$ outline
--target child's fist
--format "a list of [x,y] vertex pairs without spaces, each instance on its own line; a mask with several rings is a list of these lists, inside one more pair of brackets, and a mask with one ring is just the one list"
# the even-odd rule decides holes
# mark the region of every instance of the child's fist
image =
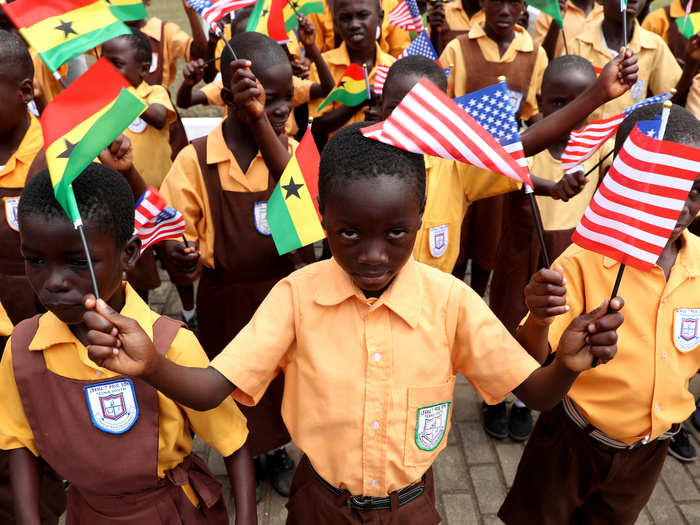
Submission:
[[99,155],[99,160],[104,164],[120,172],[124,172],[130,170],[133,165],[133,149],[130,139],[124,135],[120,135],[104,150]]
[[541,269],[532,276],[529,282],[524,289],[525,301],[533,320],[545,325],[549,325],[554,321],[554,317],[568,312],[570,308],[566,303],[566,281],[561,268],[557,266],[553,269]]
[[446,22],[444,7],[442,1],[437,3],[433,3],[430,8],[427,15],[427,21],[432,31],[442,32],[450,28],[449,27]]
[[598,79],[597,84],[603,91],[605,100],[612,100],[622,95],[633,85],[637,82],[637,75],[639,68],[637,64],[637,57],[630,48],[621,48],[620,53],[607,64],[602,71]]
[[184,83],[193,86],[200,82],[202,80],[206,66],[205,62],[201,59],[196,59],[189,62],[184,66],[183,71],[183,79]]
[[265,93],[262,85],[250,69],[252,64],[249,60],[239,59],[230,63],[232,75],[231,90],[233,97],[234,106],[237,114],[242,121],[246,123],[250,123],[264,116],[265,104]]
[[165,256],[175,267],[179,271],[185,274],[191,274],[197,271],[200,257],[200,253],[196,243],[192,241],[188,241],[187,246],[182,242],[175,240],[165,240],[162,245],[165,252]]
[[552,187],[550,196],[554,199],[566,202],[571,198],[580,193],[588,181],[581,169],[574,172],[565,173],[563,177],[555,184]]
[[299,24],[298,27],[298,38],[299,40],[305,48],[309,48],[313,46],[315,42],[315,35],[316,31],[315,26],[302,14],[298,14],[297,19]]

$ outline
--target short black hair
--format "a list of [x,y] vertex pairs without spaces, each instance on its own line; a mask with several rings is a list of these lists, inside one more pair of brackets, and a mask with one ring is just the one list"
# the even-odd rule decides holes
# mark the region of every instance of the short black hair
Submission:
[[33,79],[34,75],[34,68],[31,56],[25,43],[20,37],[13,33],[8,31],[0,30],[0,49],[3,51],[0,54],[0,74],[7,77],[10,77],[18,82],[27,79]]
[[133,27],[129,29],[132,31],[114,38],[127,41],[135,51],[137,60],[142,63],[151,63],[152,59],[152,47],[148,36],[138,29]]
[[387,89],[395,78],[399,78],[410,75],[427,78],[434,84],[443,91],[447,91],[447,78],[442,68],[433,60],[421,55],[410,55],[396,61],[389,69],[383,89]]
[[[93,162],[74,180],[72,185],[80,214],[86,226],[96,226],[101,232],[114,237],[117,245],[121,247],[132,237],[134,230],[134,199],[131,189],[123,176],[110,167]],[[67,215],[56,199],[48,170],[43,170],[27,182],[18,205],[18,220],[20,224],[30,215],[39,215],[53,219],[69,220]]]
[[[668,141],[691,146],[696,147],[700,146],[700,121],[683,107],[673,104],[671,110],[668,120],[663,139]],[[637,122],[643,120],[654,120],[655,117],[661,114],[663,107],[662,103],[644,105],[634,111],[623,120],[618,129],[615,140],[615,155],[619,151],[625,141]]]
[[550,62],[543,75],[542,81],[542,85],[551,81],[555,78],[562,77],[568,73],[576,71],[588,76],[594,81],[596,77],[595,69],[590,61],[578,55],[564,55],[554,59]]
[[[287,55],[280,45],[268,36],[255,32],[245,32],[234,35],[229,42],[238,59],[246,59],[252,62],[251,70],[257,76],[264,69],[281,64],[290,64],[289,59]],[[229,65],[233,60],[233,56],[230,50],[225,45],[221,58],[220,68],[224,87],[229,88],[232,78],[231,71]]]
[[340,129],[327,143],[322,152],[319,170],[319,201],[325,204],[329,195],[336,192],[342,192],[346,185],[354,180],[375,178],[382,175],[395,176],[411,182],[420,206],[424,205],[426,174],[423,156],[402,150],[392,146],[364,137],[360,129],[372,124],[365,122],[359,122]]

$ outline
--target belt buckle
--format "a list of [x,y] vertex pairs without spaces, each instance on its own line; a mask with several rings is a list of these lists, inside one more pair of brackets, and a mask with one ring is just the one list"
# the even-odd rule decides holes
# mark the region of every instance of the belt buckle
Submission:
[[373,498],[369,497],[365,497],[359,498],[355,496],[350,496],[351,505],[355,507],[360,510],[363,510],[369,507],[373,504]]

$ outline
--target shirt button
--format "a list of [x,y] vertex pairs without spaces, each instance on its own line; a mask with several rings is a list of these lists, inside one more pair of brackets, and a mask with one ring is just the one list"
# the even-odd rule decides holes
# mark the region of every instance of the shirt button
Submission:
[[381,361],[382,357],[380,353],[374,353],[373,356],[373,360],[377,363]]
[[370,486],[375,487],[378,485],[378,481],[376,480],[371,480],[370,485]]
[[655,407],[655,410],[658,414],[661,410],[661,409],[660,405],[657,404]]
[[668,357],[668,353],[665,351],[663,351],[662,354],[662,358],[666,359]]
[[101,377],[102,376],[102,372],[100,370],[96,370],[96,372],[95,372],[97,377]]
[[380,426],[378,421],[373,421],[371,424],[371,428],[374,430],[378,430]]
[[667,298],[665,297],[661,299],[661,303],[665,303],[667,302]]

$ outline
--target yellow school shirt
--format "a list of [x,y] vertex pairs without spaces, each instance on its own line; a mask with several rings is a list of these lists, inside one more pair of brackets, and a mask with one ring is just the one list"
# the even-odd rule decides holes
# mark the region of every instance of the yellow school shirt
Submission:
[[686,105],[686,109],[692,113],[696,118],[700,119],[700,73],[694,77],[687,99]]
[[39,120],[30,114],[30,125],[25,134],[17,149],[8,160],[4,166],[0,167],[0,187],[5,188],[23,188],[26,182],[26,178],[30,167],[36,156],[43,147],[43,135]]
[[[232,399],[227,398],[217,408],[203,412],[191,409],[174,401],[158,392],[159,411],[158,448],[158,477],[163,478],[166,471],[178,465],[192,450],[192,430],[225,457],[231,455],[245,443],[248,433],[245,419]],[[43,352],[48,370],[58,375],[78,380],[92,380],[102,377],[106,381],[118,375],[110,370],[100,367],[88,357],[87,350],[66,325],[49,311],[40,318],[38,331],[30,344],[30,351]],[[0,363],[0,405],[3,409],[0,413],[0,449],[9,450],[25,447],[35,455],[39,455],[31,428],[26,418],[14,377],[10,338]],[[194,334],[186,329],[180,329],[165,357],[181,366],[206,367],[209,362]],[[149,337],[153,338],[152,325],[160,316],[148,307],[129,284],[125,283],[126,301],[121,314],[136,320]],[[187,486],[186,492],[191,499],[195,496]]]
[[[621,96],[605,104],[592,113],[588,120],[593,120],[610,117],[618,114],[628,107],[646,98],[648,90],[655,95],[670,91],[677,84],[682,72],[675,58],[666,44],[659,35],[643,29],[635,19],[635,30],[628,46],[634,51],[638,58],[638,80],[633,87]],[[598,69],[603,68],[615,56],[611,53],[603,39],[602,26],[602,21],[589,25],[587,29],[569,44],[569,53],[579,55],[587,59]]]
[[470,18],[462,5],[461,1],[457,0],[444,4],[444,10],[446,23],[451,31],[467,31],[476,25],[482,24],[485,20],[485,15],[483,9],[478,11]]
[[[190,52],[193,38],[173,22],[165,22],[155,17],[150,17],[147,22],[140,30],[145,34],[160,42],[161,36],[161,32],[163,32],[162,52],[163,64],[163,75],[161,85],[168,88],[175,79],[177,72],[177,58],[190,62],[191,58]],[[159,60],[154,54],[153,61]],[[164,30],[161,28],[165,24]],[[152,69],[155,63],[152,63]]]
[[0,336],[7,337],[12,333],[13,327],[12,323],[9,318],[1,302],[0,304]]
[[[593,6],[588,15],[570,0],[567,0],[567,4],[566,11],[563,18],[564,26],[564,32],[566,36],[568,44],[577,36],[585,30],[588,24],[594,23],[602,20],[604,15],[602,5],[594,1]],[[544,40],[552,22],[552,17],[542,11],[535,20],[533,40],[540,46]],[[555,49],[554,56],[558,56],[565,53],[563,36],[560,30]]]
[[471,202],[520,189],[520,183],[502,175],[450,160],[425,156],[426,172],[426,204],[421,227],[416,238],[413,254],[416,260],[434,267],[444,272],[451,273],[459,255],[462,223],[467,209]]
[[[325,60],[336,83],[338,82],[347,68],[350,64],[350,59],[346,44],[343,42],[339,47],[323,54]],[[390,67],[395,61],[394,57],[382,51],[378,45],[376,45],[375,66],[368,73],[370,87],[374,83],[376,71],[376,66],[386,66]],[[334,101],[330,103],[319,112],[317,107],[322,103],[322,99],[309,102],[309,115],[315,118],[343,106],[340,102]],[[363,106],[347,121],[346,125],[365,121]],[[311,69],[310,79],[314,82],[319,82],[319,78],[317,70],[314,63]]]
[[[698,301],[700,294],[700,239],[686,230],[681,237],[682,246],[667,281],[662,269],[656,265],[649,273],[627,266],[624,272],[618,295],[624,298],[624,322],[617,332],[618,338],[616,357],[608,363],[581,373],[572,386],[569,395],[590,423],[610,436],[630,444],[645,438],[655,439],[675,424],[685,421],[695,409],[695,398],[688,390],[688,383],[700,367],[700,341],[697,337],[700,312]],[[618,262],[572,244],[553,264],[562,266],[566,280],[568,312],[556,317],[549,331],[549,342],[555,350],[561,335],[574,318],[597,307],[603,300],[609,298],[620,266]]]
[[295,444],[307,455],[315,470],[332,485],[348,490],[351,494],[381,497],[419,480],[447,443],[456,372],[465,375],[488,403],[498,402],[525,380],[539,366],[511,336],[484,303],[464,282],[410,258],[378,300],[368,300],[334,259],[311,264],[279,282],[262,303],[249,323],[210,364],[238,387],[233,397],[247,405],[258,402],[277,372],[284,371],[285,381],[282,416]]
[[[214,268],[214,254],[215,230],[207,190],[199,165],[196,153],[192,145],[188,145],[179,153],[161,186],[161,192],[168,204],[181,212],[186,221],[185,235],[188,240],[197,242],[200,253],[200,261],[205,267]],[[224,138],[222,123],[208,135],[206,150],[206,164],[216,164],[223,191],[244,192],[254,192],[267,190],[269,181],[269,171],[260,152],[252,161],[246,172],[242,171]],[[288,138],[288,150],[291,156],[298,143]]]
[[135,91],[148,105],[159,104],[167,109],[166,123],[162,129],[158,129],[148,124],[138,116],[123,133],[131,140],[133,148],[133,162],[147,186],[159,187],[171,167],[170,126],[176,119],[176,114],[167,91],[162,85],[152,85],[142,82]]
[[[661,7],[650,12],[641,24],[643,28],[657,34],[668,44],[668,31],[670,23],[676,23],[673,20],[669,21],[665,11],[665,7]],[[675,19],[685,17],[685,9],[679,0],[673,0],[669,5],[670,16]]]
[[[518,52],[531,52],[535,47],[532,39],[526,31],[518,25],[514,26],[515,36],[505,53],[500,57],[497,43],[488,37],[484,31],[483,24],[477,24],[471,28],[468,34],[468,38],[477,40],[485,60],[492,62],[513,62],[516,58]],[[469,64],[465,64],[465,59],[460,42],[456,39],[448,43],[440,58],[440,62],[447,67],[450,63],[454,66],[451,72],[448,84],[448,94],[452,99],[466,94]],[[542,48],[538,46],[537,57],[533,69],[530,85],[521,107],[521,119],[527,120],[538,112],[536,96],[540,89],[543,74],[548,64],[546,53]]]

